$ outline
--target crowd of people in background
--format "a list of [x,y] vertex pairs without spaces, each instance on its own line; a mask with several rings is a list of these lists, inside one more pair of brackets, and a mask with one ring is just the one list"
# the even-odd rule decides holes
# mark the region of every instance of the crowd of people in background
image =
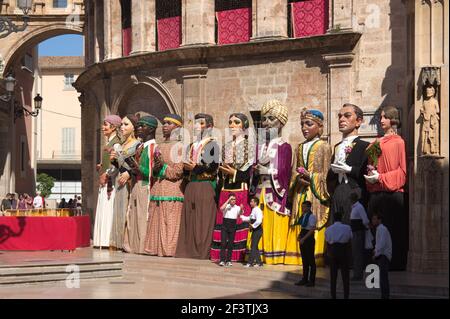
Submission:
[[[20,210],[41,209],[48,208],[48,204],[43,196],[37,190],[35,198],[26,193],[20,194],[16,200],[16,193],[7,193],[4,199],[2,199],[0,209],[1,212],[5,212],[8,210]],[[55,208],[62,209],[74,209],[81,210],[82,204],[80,195],[74,195],[74,198],[70,198],[68,202],[64,197],[57,203]]]
[[[1,211],[4,212],[7,210],[24,210],[38,208],[40,207],[35,207],[35,204],[34,200],[35,198],[26,193],[22,194],[19,194],[18,199],[16,199],[16,194],[14,193],[7,193],[4,199],[2,199],[1,204]],[[39,195],[35,196],[38,197]]]

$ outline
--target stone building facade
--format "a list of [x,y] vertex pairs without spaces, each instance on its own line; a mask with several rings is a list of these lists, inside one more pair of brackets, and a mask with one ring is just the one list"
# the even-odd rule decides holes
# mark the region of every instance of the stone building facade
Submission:
[[[19,107],[23,106],[30,111],[35,111],[32,98],[38,93],[42,93],[36,81],[38,77],[36,73],[37,59],[37,44],[49,38],[64,34],[79,34],[83,33],[84,5],[83,0],[67,0],[62,8],[63,2],[56,2],[52,0],[33,1],[28,20],[27,26],[23,31],[8,33],[8,27],[1,28],[0,41],[0,95],[6,94],[4,79],[11,75],[17,80],[11,101],[7,102],[0,100],[0,196],[4,196],[7,192],[28,193],[34,195],[35,191],[36,159],[36,119],[28,116],[15,118],[14,103]],[[12,21],[15,26],[23,26],[23,12],[18,6],[18,0],[2,0],[0,4],[0,15]]]
[[[95,165],[99,161],[101,146],[100,129],[101,119],[108,113],[126,114],[144,110],[161,118],[166,112],[174,112],[183,116],[187,129],[192,126],[194,113],[205,112],[213,114],[218,128],[226,127],[229,113],[238,111],[246,113],[257,122],[262,102],[277,97],[289,108],[289,120],[283,134],[294,146],[303,140],[298,126],[301,107],[313,107],[322,110],[326,117],[324,135],[332,145],[341,140],[335,115],[344,102],[358,104],[366,113],[366,122],[361,134],[369,139],[377,135],[375,120],[380,107],[391,104],[400,108],[404,124],[400,134],[406,139],[408,150],[410,241],[408,268],[414,271],[447,271],[448,261],[448,89],[448,33],[448,2],[436,0],[360,0],[314,0],[298,1],[276,0],[253,0],[234,7],[249,24],[248,29],[231,29],[223,22],[222,1],[206,0],[191,0],[173,1],[175,15],[168,15],[173,28],[179,28],[179,42],[173,34],[168,49],[161,49],[164,38],[161,1],[151,0],[133,1],[101,0],[85,2],[86,70],[78,79],[75,85],[81,94],[82,114],[82,179],[85,209],[94,214],[96,198],[86,195],[96,193]],[[417,149],[420,131],[417,121],[423,101],[421,80],[424,67],[434,67],[439,76],[437,97],[441,106],[440,156],[423,156]],[[222,44],[227,29],[241,38],[234,43]],[[249,29],[247,38],[237,32]],[[296,14],[307,16],[304,21],[298,20]]]

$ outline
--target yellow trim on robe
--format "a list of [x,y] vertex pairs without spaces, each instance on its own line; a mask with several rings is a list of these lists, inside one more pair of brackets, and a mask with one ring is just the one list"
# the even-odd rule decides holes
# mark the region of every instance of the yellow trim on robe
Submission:
[[[302,214],[301,209],[301,204],[307,200],[313,203],[312,211],[317,215],[320,211],[322,218],[318,218],[318,226],[323,228],[315,232],[315,248],[316,266],[324,266],[324,260],[323,256],[325,247],[325,227],[322,227],[328,218],[329,209],[320,202],[328,199],[328,195],[324,181],[324,174],[327,167],[327,161],[331,160],[331,149],[326,142],[320,140],[311,146],[306,163],[303,158],[303,146],[301,143],[298,149],[296,165],[294,169],[300,166],[307,167],[306,169],[311,173],[311,185],[307,187],[295,184],[295,179],[298,174],[293,174],[291,184],[293,195],[293,208],[286,243],[284,264],[295,265],[301,265],[302,263],[298,239],[301,229],[300,225],[292,226]],[[318,154],[318,159],[314,158],[319,149],[327,147],[325,154]],[[315,167],[320,159],[321,163],[325,163],[324,167]],[[311,186],[315,186],[315,192],[320,198],[316,197]],[[330,158],[321,160],[325,156]]]

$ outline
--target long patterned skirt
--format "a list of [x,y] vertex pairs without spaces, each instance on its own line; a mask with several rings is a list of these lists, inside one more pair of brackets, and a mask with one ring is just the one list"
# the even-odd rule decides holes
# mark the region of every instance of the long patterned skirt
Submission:
[[128,210],[129,193],[127,185],[120,187],[119,186],[116,180],[115,190],[116,188],[116,193],[114,201],[114,210],[112,230],[110,240],[110,246],[119,249],[123,249],[124,237],[125,231],[127,210]]
[[110,243],[110,237],[112,228],[113,218],[113,210],[115,194],[115,190],[114,189],[110,195],[110,197],[108,200],[107,191],[107,187],[100,187],[98,193],[98,197],[94,227],[93,244],[94,247],[109,247]]
[[[210,255],[212,261],[220,261],[221,238],[221,234],[223,219],[223,214],[220,208],[229,198],[230,194],[234,194],[236,197],[236,206],[244,205],[244,215],[247,216],[251,214],[251,209],[248,203],[248,190],[236,191],[229,191],[223,190],[220,194],[218,208],[216,218],[216,224],[214,228],[213,239]],[[234,240],[231,260],[234,262],[237,261],[243,261],[245,257],[249,224],[238,218],[237,221],[237,227]]]
[[215,191],[210,182],[190,182],[186,187],[181,219],[179,237],[176,252],[176,257],[183,258],[209,259],[216,212]]
[[129,207],[126,221],[126,225],[124,239],[124,250],[130,253],[141,254],[145,254],[145,239],[147,231],[148,201],[148,186],[144,185],[139,181],[134,186],[130,194]]
[[179,235],[182,209],[183,207],[183,202],[177,201],[150,201],[150,212],[151,212],[148,224],[145,248],[145,252],[151,255],[164,256],[175,256]]

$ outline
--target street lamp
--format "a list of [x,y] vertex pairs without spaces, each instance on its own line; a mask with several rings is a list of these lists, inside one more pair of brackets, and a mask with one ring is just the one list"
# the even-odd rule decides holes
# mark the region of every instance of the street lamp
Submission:
[[43,98],[38,94],[37,94],[34,99],[35,111],[30,111],[22,106],[15,105],[14,110],[14,122],[17,118],[21,118],[24,116],[29,116],[36,117],[39,115],[39,111],[41,110]]
[[32,8],[32,0],[18,0],[17,3],[18,3],[18,7],[22,10],[23,14],[23,24],[22,26],[18,26],[14,24],[12,20],[7,17],[1,16],[0,17],[0,38],[3,38],[14,32],[19,32],[23,31],[27,28],[29,19],[28,15]]
[[8,75],[7,78],[4,79],[5,83],[5,87],[7,92],[6,94],[0,96],[0,99],[5,102],[9,102],[11,100],[16,82],[15,78],[11,75]]

